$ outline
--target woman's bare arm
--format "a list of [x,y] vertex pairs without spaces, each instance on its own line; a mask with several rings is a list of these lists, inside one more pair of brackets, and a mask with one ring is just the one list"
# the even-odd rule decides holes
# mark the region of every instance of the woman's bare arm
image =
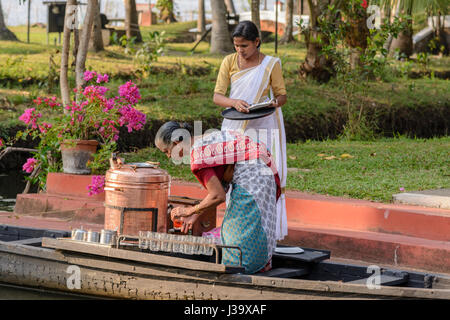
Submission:
[[193,224],[198,220],[199,214],[194,213],[200,213],[207,210],[211,208],[215,208],[226,200],[226,194],[217,176],[212,176],[209,180],[206,185],[208,191],[208,195],[197,205],[193,207],[188,208],[184,207],[178,207],[174,208],[171,212],[171,216],[172,220],[179,218],[183,223],[181,228],[181,232],[186,233],[190,229],[192,229]]
[[238,99],[235,99],[229,98],[219,93],[214,93],[213,100],[213,102],[217,105],[225,108],[232,107],[241,112],[248,112],[248,109],[249,105],[246,101]]

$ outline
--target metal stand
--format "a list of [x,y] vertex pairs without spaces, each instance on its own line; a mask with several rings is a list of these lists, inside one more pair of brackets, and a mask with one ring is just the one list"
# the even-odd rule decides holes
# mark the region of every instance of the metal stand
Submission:
[[123,232],[124,216],[126,211],[151,212],[152,212],[152,227],[153,227],[152,231],[157,232],[158,211],[158,208],[135,208],[116,206],[110,205],[105,203],[104,206],[111,209],[115,209],[120,211],[120,218],[119,235],[123,234]]

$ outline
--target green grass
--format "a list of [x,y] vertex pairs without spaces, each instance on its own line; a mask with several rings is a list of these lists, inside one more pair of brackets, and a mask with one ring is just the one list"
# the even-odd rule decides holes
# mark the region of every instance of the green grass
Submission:
[[[288,160],[288,167],[301,169],[296,172],[289,172],[288,177],[288,188],[303,191],[329,195],[388,202],[392,199],[392,194],[400,193],[400,187],[407,191],[443,188],[450,188],[450,136],[438,139],[408,139],[404,138],[382,139],[372,142],[325,141],[321,142],[310,141],[305,143],[289,144],[287,148]],[[352,158],[341,158],[345,154],[349,154]]]
[[[450,137],[430,139],[409,139],[402,137],[369,142],[332,140],[328,141],[308,141],[304,143],[287,144],[288,166],[287,189],[292,190],[350,198],[362,199],[387,203],[392,201],[392,195],[404,191],[446,188],[450,188]],[[154,161],[159,161],[162,167],[175,179],[180,179],[188,181],[197,181],[192,174],[188,165],[176,165],[161,152],[155,148],[146,148],[134,153],[123,154],[127,162]]]

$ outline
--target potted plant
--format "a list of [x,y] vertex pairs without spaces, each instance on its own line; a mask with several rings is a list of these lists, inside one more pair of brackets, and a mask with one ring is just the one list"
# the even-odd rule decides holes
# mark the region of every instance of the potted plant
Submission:
[[[33,158],[29,158],[23,169],[29,173],[34,173],[31,178],[43,188],[48,172],[61,172],[75,174],[104,174],[109,167],[109,158],[112,152],[116,151],[120,127],[126,126],[129,132],[142,129],[146,121],[146,116],[134,107],[141,98],[138,88],[133,82],[129,81],[119,87],[117,95],[111,95],[105,84],[109,82],[108,74],[102,74],[92,71],[85,71],[84,78],[86,85],[78,92],[74,90],[78,99],[64,107],[58,102],[56,97],[35,99],[33,108],[26,109],[19,119],[27,125],[27,130],[19,132],[16,138],[24,138],[40,139],[39,144]],[[102,176],[94,176],[89,194],[102,193]]]

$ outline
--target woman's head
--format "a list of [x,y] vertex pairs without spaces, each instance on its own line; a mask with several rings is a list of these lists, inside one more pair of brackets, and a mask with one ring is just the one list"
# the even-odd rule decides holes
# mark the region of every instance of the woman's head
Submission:
[[169,158],[171,155],[171,151],[175,145],[184,141],[186,142],[190,141],[192,128],[188,123],[181,123],[174,121],[169,121],[161,126],[156,134],[155,139],[155,143],[156,147],[166,154]]
[[235,28],[232,34],[233,42],[236,50],[239,54],[245,58],[250,56],[256,52],[261,44],[260,35],[257,26],[253,22],[249,21],[241,21]]

